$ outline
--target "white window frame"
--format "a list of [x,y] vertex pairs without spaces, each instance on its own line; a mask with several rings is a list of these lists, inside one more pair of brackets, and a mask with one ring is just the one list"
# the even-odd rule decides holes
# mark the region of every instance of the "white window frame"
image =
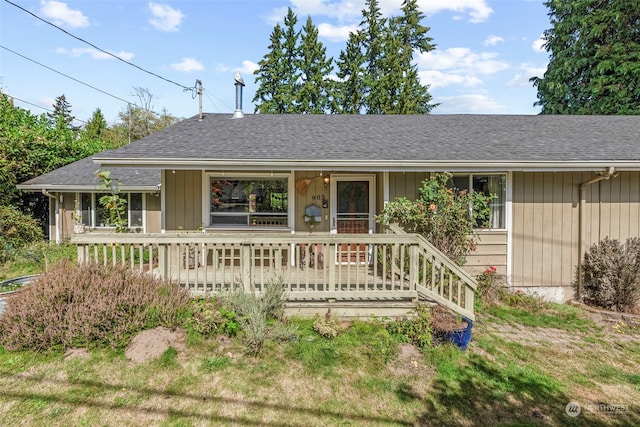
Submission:
[[[207,172],[203,174],[202,189],[203,187],[203,202],[202,223],[205,229],[244,230],[250,229],[269,230],[285,230],[290,231],[294,229],[294,211],[295,207],[294,198],[294,174],[292,170],[291,172],[277,172],[249,173]],[[254,227],[250,225],[231,224],[227,225],[220,224],[212,225],[210,219],[212,214],[211,209],[211,199],[210,182],[212,178],[227,179],[229,180],[255,178],[256,180],[281,179],[283,178],[287,180],[287,197],[288,199],[286,216],[287,220],[287,227],[277,226],[270,227],[265,225]]]
[[[76,200],[80,200],[79,205],[81,210],[84,211],[84,207],[82,204],[82,194],[90,194],[91,198],[91,205],[89,208],[89,223],[87,226],[91,228],[105,230],[116,228],[113,226],[99,226],[97,223],[97,206],[99,202],[99,196],[107,193],[87,193],[77,192],[75,194]],[[140,228],[140,232],[146,232],[146,197],[147,193],[141,192],[123,192],[120,196],[126,196],[127,202],[127,223],[131,224],[131,212],[130,210],[131,194],[140,194],[142,199],[141,201],[142,209],[142,225],[138,226],[128,227],[129,230],[134,230]]]
[[502,231],[507,229],[509,222],[507,217],[508,205],[509,174],[505,172],[493,172],[489,173],[483,172],[461,172],[459,173],[452,173],[452,177],[468,177],[468,187],[470,192],[473,192],[473,180],[474,176],[504,176],[504,184],[503,193],[504,201],[498,206],[501,206],[502,226],[497,228],[492,227],[482,228],[475,228],[479,230]]

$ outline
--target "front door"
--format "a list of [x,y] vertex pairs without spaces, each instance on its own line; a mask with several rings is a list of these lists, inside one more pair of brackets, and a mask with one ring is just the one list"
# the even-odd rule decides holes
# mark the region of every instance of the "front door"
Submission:
[[[331,180],[331,233],[360,234],[370,234],[374,232],[375,209],[374,198],[374,188],[375,180],[373,175],[332,175]],[[368,258],[368,249],[362,245],[345,245],[341,248],[338,262],[366,262]]]

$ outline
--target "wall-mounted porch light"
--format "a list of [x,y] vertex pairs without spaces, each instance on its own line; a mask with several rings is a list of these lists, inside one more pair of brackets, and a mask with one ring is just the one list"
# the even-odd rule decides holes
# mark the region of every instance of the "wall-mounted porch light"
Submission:
[[323,179],[324,183],[324,187],[327,188],[330,182],[330,177],[328,176],[324,176]]

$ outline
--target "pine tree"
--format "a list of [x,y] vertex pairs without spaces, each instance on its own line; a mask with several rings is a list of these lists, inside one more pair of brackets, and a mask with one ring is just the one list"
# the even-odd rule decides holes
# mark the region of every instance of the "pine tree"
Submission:
[[331,104],[332,82],[328,77],[332,70],[333,58],[326,58],[326,49],[318,40],[318,31],[309,16],[302,31],[300,48],[299,50],[300,54],[296,62],[297,69],[299,70],[301,83],[299,89],[295,94],[297,109],[297,113],[326,113],[329,109]]
[[365,63],[365,58],[361,50],[360,33],[350,33],[345,50],[341,52],[337,64],[337,76],[340,80],[337,84],[337,89],[335,92],[335,103],[334,112],[348,114],[359,114],[364,107],[364,84],[363,77],[365,73],[364,65]]
[[78,127],[72,125],[72,123],[75,119],[75,117],[71,115],[71,105],[66,99],[64,94],[55,99],[53,106],[53,112],[47,113],[47,116],[52,126],[59,128],[67,128],[73,130],[78,130]]
[[284,20],[284,29],[277,23],[270,37],[271,43],[268,47],[269,51],[259,63],[259,68],[254,72],[258,86],[253,100],[256,104],[255,112],[265,114],[279,114],[296,112],[295,96],[299,85],[298,80],[299,74],[295,65],[298,59],[299,49],[298,44],[299,34],[295,27],[298,19],[290,7]]
[[98,107],[94,112],[90,120],[86,124],[82,132],[82,137],[88,139],[98,139],[103,137],[105,133],[108,129],[107,123],[100,109]]
[[545,48],[550,54],[550,61],[543,78],[534,77],[530,79],[537,91],[538,100],[533,104],[542,107],[541,114],[640,114],[640,2],[636,0],[579,0],[571,1],[549,0],[544,3],[549,10],[551,28],[544,32]]
[[272,113],[281,114],[286,112],[285,106],[281,103],[281,99],[278,95],[282,73],[280,68],[282,65],[283,59],[282,42],[283,34],[282,27],[277,23],[270,36],[271,43],[268,47],[269,51],[258,63],[259,67],[254,73],[257,76],[255,80],[258,86],[253,99],[256,113],[267,114]]
[[359,39],[366,63],[365,68],[366,70],[363,78],[364,104],[365,109],[368,114],[380,114],[384,112],[383,105],[385,102],[385,95],[381,80],[385,73],[384,66],[385,41],[389,40],[388,28],[386,27],[387,21],[382,15],[378,0],[366,0],[365,4],[366,8],[362,10],[363,16],[363,20],[360,24],[361,28],[359,31],[360,35]]
[[384,114],[427,114],[436,106],[430,103],[432,98],[428,91],[428,87],[421,84],[419,79],[417,66],[412,63],[414,50],[423,53],[433,50],[432,39],[426,35],[430,28],[421,25],[424,14],[418,10],[417,0],[408,0],[403,3],[401,16],[390,18],[389,23],[388,39],[385,45],[384,67],[387,71],[382,82],[382,86],[386,97],[383,110]]

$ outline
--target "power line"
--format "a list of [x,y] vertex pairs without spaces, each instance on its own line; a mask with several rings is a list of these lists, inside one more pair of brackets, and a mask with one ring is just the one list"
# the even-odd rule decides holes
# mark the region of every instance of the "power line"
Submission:
[[0,47],[14,54],[34,63],[63,76],[83,85],[100,92],[113,98],[119,100],[137,108],[138,108],[136,104],[123,99],[116,96],[77,79],[43,64],[37,61],[27,57],[6,47],[7,46],[0,45]]
[[188,87],[161,76],[123,59],[83,39],[72,34],[60,27],[40,17],[26,9],[8,0],[4,1],[12,5],[37,19],[63,32],[71,37],[88,45],[99,51],[140,70],[160,79],[183,88],[184,91],[194,91],[196,87]]
[[[42,109],[49,112],[54,112],[54,110],[26,101],[9,94],[5,94],[10,98],[26,104]],[[79,119],[78,119],[74,117],[73,119],[74,121],[78,121],[85,124],[87,123],[86,121]]]

